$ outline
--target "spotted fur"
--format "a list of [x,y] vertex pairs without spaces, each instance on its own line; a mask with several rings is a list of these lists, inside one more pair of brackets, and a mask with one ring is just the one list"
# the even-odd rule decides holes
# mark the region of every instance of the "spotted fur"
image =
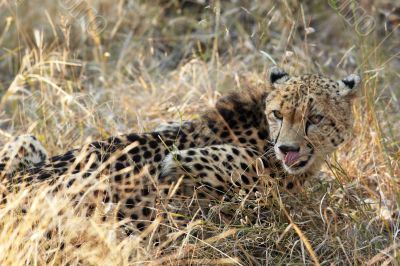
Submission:
[[20,135],[10,140],[4,147],[0,152],[0,173],[5,174],[11,174],[15,172],[30,168],[37,164],[45,162],[48,158],[47,152],[40,142],[33,136],[29,135]]

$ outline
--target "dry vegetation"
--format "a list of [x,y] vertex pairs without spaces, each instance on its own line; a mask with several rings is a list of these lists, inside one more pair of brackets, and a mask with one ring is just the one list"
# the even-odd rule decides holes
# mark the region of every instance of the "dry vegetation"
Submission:
[[[399,20],[394,9],[397,0],[364,0],[359,3],[376,21],[374,32],[363,36],[324,0],[302,5],[300,1],[218,1],[207,4],[200,0],[116,1],[63,1],[81,3],[78,12],[57,4],[55,0],[1,0],[0,5],[0,123],[1,143],[6,142],[10,136],[28,133],[38,136],[52,155],[95,139],[132,131],[143,132],[167,120],[190,119],[228,90],[235,90],[265,80],[266,71],[275,61],[292,73],[317,72],[338,78],[352,72],[360,72],[363,77],[362,95],[355,105],[355,132],[350,142],[344,146],[329,160],[320,176],[310,182],[298,199],[271,191],[274,200],[266,200],[265,194],[255,201],[216,204],[208,216],[200,212],[193,215],[187,228],[173,229],[162,244],[158,247],[140,240],[144,235],[152,233],[152,227],[141,236],[119,237],[117,222],[102,222],[99,216],[85,218],[83,205],[76,206],[69,198],[78,191],[61,191],[53,196],[44,187],[24,189],[11,195],[7,204],[0,205],[0,265],[148,265],[226,264],[243,265],[310,264],[318,261],[323,265],[400,264],[400,219],[397,213],[400,203],[400,142],[400,93]],[[104,18],[106,29],[87,26],[96,13]],[[27,213],[22,216],[20,206],[27,201]],[[175,226],[171,221],[158,221],[161,226]],[[224,222],[220,222],[219,215],[225,216]]]

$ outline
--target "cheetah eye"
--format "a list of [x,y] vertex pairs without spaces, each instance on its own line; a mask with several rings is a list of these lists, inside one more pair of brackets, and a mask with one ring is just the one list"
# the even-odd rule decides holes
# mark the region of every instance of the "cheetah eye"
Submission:
[[311,115],[308,119],[311,123],[316,124],[320,123],[321,121],[324,117],[322,115],[316,114],[318,115]]
[[282,113],[276,110],[275,110],[272,112],[274,117],[279,120],[282,120],[283,118],[282,114],[280,114]]

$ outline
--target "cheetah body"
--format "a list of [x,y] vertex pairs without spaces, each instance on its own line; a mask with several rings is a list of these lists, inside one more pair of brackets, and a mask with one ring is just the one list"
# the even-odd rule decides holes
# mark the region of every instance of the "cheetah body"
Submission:
[[[15,174],[16,170],[6,172],[2,182],[7,188],[14,184],[31,184],[47,182],[54,185],[58,190],[66,187],[77,186],[86,182],[87,186],[96,186],[91,189],[93,197],[105,203],[118,204],[118,220],[130,219],[133,231],[145,229],[147,224],[158,216],[157,205],[164,200],[196,196],[204,207],[211,201],[242,191],[249,194],[263,189],[273,184],[277,184],[289,190],[294,190],[301,186],[307,178],[313,175],[318,171],[323,160],[345,140],[351,128],[351,101],[359,80],[358,76],[352,75],[342,80],[336,81],[317,75],[307,75],[292,77],[280,69],[275,68],[270,71],[269,81],[257,88],[232,93],[218,100],[215,107],[208,110],[197,120],[172,123],[150,133],[122,135],[91,143],[79,149],[72,150],[46,160],[45,155],[40,162],[32,160],[30,168]],[[44,152],[39,142],[34,139],[27,150]]]

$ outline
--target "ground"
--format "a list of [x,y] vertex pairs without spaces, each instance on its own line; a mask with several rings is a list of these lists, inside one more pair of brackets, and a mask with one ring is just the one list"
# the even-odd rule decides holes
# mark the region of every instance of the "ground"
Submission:
[[[304,190],[299,196],[281,195],[272,189],[254,200],[246,200],[239,194],[236,199],[216,204],[208,214],[199,212],[192,216],[187,230],[174,232],[159,246],[143,245],[140,237],[118,238],[119,224],[111,219],[103,223],[100,215],[87,219],[83,202],[76,205],[69,199],[79,191],[71,189],[54,196],[43,188],[29,188],[16,192],[11,200],[0,208],[0,262],[16,265],[37,262],[41,264],[92,264],[99,265],[167,262],[171,264],[294,264],[315,262],[341,264],[396,264],[399,259],[399,218],[391,215],[399,204],[399,105],[398,12],[395,1],[361,1],[358,7],[373,17],[375,23],[371,32],[362,31],[346,11],[321,2],[307,5],[293,0],[274,5],[265,1],[215,1],[208,5],[198,1],[117,2],[97,1],[79,5],[56,5],[54,1],[2,1],[0,5],[0,62],[1,127],[2,144],[15,135],[34,134],[53,155],[94,140],[129,132],[144,132],[166,121],[180,121],[195,118],[197,113],[213,103],[227,91],[258,84],[266,79],[267,69],[276,62],[292,74],[317,72],[338,78],[354,72],[360,73],[363,80],[362,92],[353,109],[355,116],[355,130],[351,140],[326,162],[323,171]],[[154,225],[174,227],[176,216],[172,211],[167,220],[155,221]],[[28,202],[27,214],[19,213],[22,202]],[[104,206],[104,212],[113,217],[113,206]],[[143,232],[142,237],[152,235],[150,230]],[[54,233],[51,237],[46,233],[50,228]]]

